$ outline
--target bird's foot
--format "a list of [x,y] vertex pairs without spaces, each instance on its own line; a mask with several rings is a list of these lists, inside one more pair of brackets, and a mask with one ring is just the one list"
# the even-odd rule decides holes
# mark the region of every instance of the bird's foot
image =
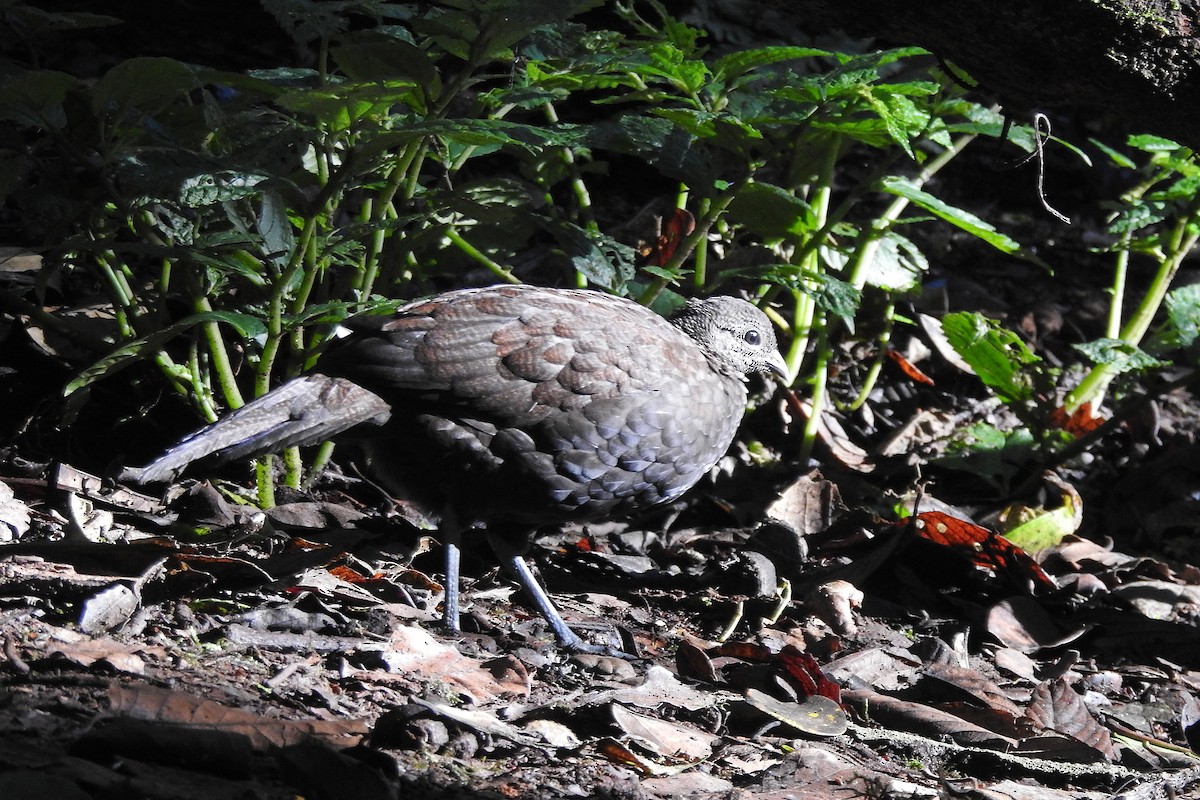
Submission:
[[559,646],[563,649],[574,654],[586,654],[602,656],[629,661],[641,660],[641,657],[634,653],[629,653],[611,645],[596,644],[585,641],[572,632],[572,638],[566,640],[559,638]]

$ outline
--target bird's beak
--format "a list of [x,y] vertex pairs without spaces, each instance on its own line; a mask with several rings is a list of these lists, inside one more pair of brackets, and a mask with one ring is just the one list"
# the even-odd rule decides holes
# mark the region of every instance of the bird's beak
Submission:
[[772,350],[766,364],[767,369],[781,380],[785,385],[789,380],[789,368],[782,354],[776,350]]

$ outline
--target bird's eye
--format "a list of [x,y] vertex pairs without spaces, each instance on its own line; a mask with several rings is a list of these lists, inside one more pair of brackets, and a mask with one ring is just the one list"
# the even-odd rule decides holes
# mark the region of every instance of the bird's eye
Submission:
[[756,330],[749,330],[744,333],[743,338],[745,342],[753,346],[757,346],[761,344],[761,334]]

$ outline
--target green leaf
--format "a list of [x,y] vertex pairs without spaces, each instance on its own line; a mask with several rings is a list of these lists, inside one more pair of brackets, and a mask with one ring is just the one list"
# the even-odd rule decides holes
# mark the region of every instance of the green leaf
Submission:
[[262,193],[260,207],[256,222],[256,229],[262,238],[265,257],[271,260],[276,266],[281,268],[288,263],[295,245],[295,232],[291,223],[286,202],[278,191],[266,191]]
[[463,145],[480,147],[490,145],[513,146],[535,153],[547,147],[578,145],[586,133],[582,130],[569,126],[550,128],[494,119],[451,119],[416,120],[397,123],[392,130],[377,137],[365,151],[372,152],[382,147],[388,148],[416,138],[429,136]]
[[1180,144],[1164,137],[1149,134],[1131,135],[1127,141],[1130,146],[1148,153],[1172,153],[1182,149]]
[[1072,346],[1098,365],[1107,366],[1116,374],[1152,369],[1165,366],[1164,362],[1157,359],[1133,345],[1120,339],[1102,338],[1093,341],[1074,345]]
[[1119,167],[1127,169],[1136,169],[1137,165],[1129,157],[1117,150],[1094,138],[1089,137],[1088,141],[1108,157],[1112,163]]
[[866,91],[865,97],[884,123],[886,129],[893,142],[900,146],[910,158],[915,158],[910,141],[923,133],[928,126],[929,120],[929,113],[920,108],[907,97],[899,94],[881,96],[877,91]]
[[718,59],[713,65],[713,71],[718,78],[730,79],[761,67],[787,61],[793,61],[815,57],[824,57],[833,55],[828,51],[814,48],[795,46],[772,46],[738,51]]
[[940,467],[962,471],[987,482],[1001,490],[1006,490],[1010,482],[1021,474],[1033,451],[1034,445],[1032,433],[1025,427],[1002,431],[989,423],[973,423],[955,432],[943,455],[931,460]]
[[1181,347],[1190,347],[1200,336],[1200,284],[1192,284],[1172,290],[1165,298],[1165,302],[1170,338],[1175,345]]
[[266,334],[266,328],[262,321],[250,315],[226,311],[212,311],[192,315],[157,332],[126,343],[78,374],[64,389],[64,396],[69,396],[75,392],[103,378],[111,375],[142,360],[149,358],[161,350],[166,343],[180,334],[202,323],[213,321],[225,323],[237,330],[242,337],[248,340]]
[[887,176],[881,182],[881,188],[886,192],[906,198],[919,207],[986,242],[1002,252],[1013,254],[1020,250],[1019,243],[996,230],[993,226],[969,212],[949,205],[932,195],[918,188],[907,179],[899,176]]
[[[790,264],[770,266],[762,277],[766,280],[806,294],[813,298],[818,308],[826,312],[848,320],[853,318],[861,302],[861,292],[849,283],[825,273],[819,273]],[[755,275],[761,274],[761,268],[757,268]]]
[[942,321],[943,331],[952,347],[971,367],[982,381],[1003,401],[1010,404],[1028,401],[1032,396],[1032,388],[1024,369],[1041,361],[1014,332],[1004,329],[996,322],[974,312],[957,312],[946,315]]
[[262,191],[257,187],[267,176],[227,171],[195,175],[185,179],[180,187],[179,200],[183,205],[193,207],[204,206],[257,195]]
[[592,147],[641,157],[667,176],[684,182],[690,186],[706,189],[715,183],[717,174],[709,152],[699,147],[696,137],[666,119],[633,115],[627,115],[616,120],[599,123],[587,130],[585,142]]
[[817,225],[815,215],[810,205],[802,199],[778,186],[763,182],[755,182],[744,187],[735,197],[728,207],[727,213],[730,221],[741,225],[747,231],[760,236],[769,241],[776,241],[785,239],[798,240],[811,234]]
[[62,105],[71,89],[79,84],[73,76],[60,72],[45,70],[19,72],[0,85],[0,118],[36,127],[61,128],[67,123]]
[[334,131],[351,130],[356,124],[365,120],[373,124],[380,124],[396,106],[407,106],[420,112],[423,102],[411,81],[399,80],[385,83],[341,84],[295,90],[284,93],[278,99],[279,104],[288,110],[312,116]]
[[262,7],[272,15],[288,35],[297,43],[303,45],[318,39],[332,37],[349,29],[350,21],[346,12],[352,10],[361,11],[364,4],[339,0],[321,2],[317,0],[261,0]]
[[622,294],[629,281],[633,278],[635,255],[632,248],[598,232],[589,230],[564,221],[556,220],[546,220],[546,227],[570,261],[572,268],[587,278],[589,283],[615,293]]
[[928,262],[924,255],[911,240],[893,231],[887,231],[882,237],[871,261],[866,267],[863,278],[866,285],[871,285],[889,292],[902,292],[911,291],[919,285],[923,274],[928,270]]
[[331,54],[340,69],[354,81],[392,81],[406,78],[422,88],[427,95],[436,95],[440,88],[439,75],[433,63],[423,50],[407,42],[390,37],[374,36],[369,39],[364,37],[349,43],[331,48]]
[[1110,233],[1118,236],[1137,231],[1165,220],[1169,216],[1171,209],[1167,202],[1144,199],[1135,203],[1120,211],[1114,219],[1108,224],[1107,229]]
[[1082,499],[1072,486],[1056,478],[1052,481],[1057,484],[1062,492],[1063,505],[1050,510],[1043,507],[1016,506],[1005,510],[1001,532],[1004,537],[1030,554],[1035,556],[1039,553],[1057,545],[1067,536],[1075,533],[1081,525],[1083,516]]
[[11,0],[0,3],[10,29],[20,31],[23,40],[32,41],[47,33],[62,31],[74,31],[122,24],[122,20],[116,17],[82,11],[54,12]]
[[154,115],[177,101],[180,97],[198,86],[197,78],[185,64],[169,58],[155,57],[138,57],[118,64],[108,71],[95,85],[92,92],[92,109],[98,115],[109,115],[118,119],[129,113],[139,112],[145,115]]

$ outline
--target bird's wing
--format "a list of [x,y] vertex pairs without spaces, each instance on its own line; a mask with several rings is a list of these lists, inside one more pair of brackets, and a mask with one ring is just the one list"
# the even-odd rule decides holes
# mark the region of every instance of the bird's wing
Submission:
[[502,427],[528,427],[554,412],[580,410],[596,399],[661,390],[687,381],[689,375],[710,367],[688,337],[653,312],[630,301],[591,292],[548,292],[527,287],[495,287],[453,293],[409,306],[388,317],[362,318],[353,323],[354,334],[329,350],[318,365],[318,371],[349,378],[398,406],[426,406],[436,413],[454,414],[456,408]]
[[359,424],[386,422],[390,413],[389,404],[377,395],[346,379],[313,374],[288,382],[182,440],[145,468],[126,470],[126,477],[143,482],[167,480],[192,462],[210,456],[223,460],[252,457],[294,446],[300,446],[318,443]]

